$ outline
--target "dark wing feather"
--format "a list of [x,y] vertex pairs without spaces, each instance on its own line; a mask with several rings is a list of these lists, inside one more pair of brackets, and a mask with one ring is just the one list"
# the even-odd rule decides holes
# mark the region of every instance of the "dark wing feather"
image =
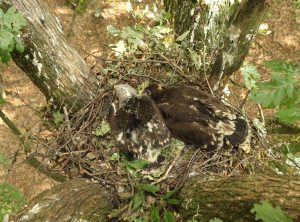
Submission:
[[151,94],[166,121],[167,125],[174,136],[189,144],[204,146],[210,149],[222,147],[227,141],[234,146],[242,143],[248,135],[248,122],[239,116],[223,103],[216,98],[195,88],[188,86],[175,86],[166,89],[158,90],[152,90]]

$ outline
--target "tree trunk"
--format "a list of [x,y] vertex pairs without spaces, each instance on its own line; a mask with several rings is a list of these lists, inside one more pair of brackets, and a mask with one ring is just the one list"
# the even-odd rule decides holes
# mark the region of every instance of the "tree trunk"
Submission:
[[[74,49],[69,45],[64,36],[57,19],[50,13],[42,0],[1,0],[0,8],[6,8],[13,5],[26,17],[28,24],[22,35],[26,44],[26,50],[23,54],[13,53],[14,60],[40,89],[48,99],[58,105],[63,103],[76,110],[82,107],[94,97],[97,93],[99,81],[95,77],[90,75],[87,65]],[[216,85],[215,89],[219,88],[219,82],[229,75],[239,67],[248,50],[250,42],[254,35],[264,13],[267,8],[266,1],[262,0],[243,1],[237,5],[217,5],[221,10],[216,13],[215,8],[211,5],[200,4],[190,0],[185,1],[165,0],[168,7],[175,12],[176,32],[180,34],[187,30],[186,27],[190,27],[190,40],[195,50],[205,52],[200,56],[204,73],[212,74],[208,76],[211,83]],[[227,221],[242,216],[236,212],[241,211],[249,218],[247,213],[254,202],[258,202],[262,199],[266,199],[275,204],[281,206],[294,218],[299,217],[299,187],[300,181],[299,177],[282,177],[250,176],[226,180],[200,182],[201,178],[190,179],[182,191],[183,205],[182,214],[187,218],[193,217],[198,218],[210,218],[218,216]],[[113,205],[109,202],[112,196],[101,187],[92,183],[86,183],[81,180],[75,180],[64,183],[33,200],[24,210],[16,215],[15,221],[74,221],[82,219],[89,221],[107,221],[106,216]]]
[[79,221],[87,221],[100,222],[109,221],[108,214],[113,207],[109,194],[105,188],[97,184],[81,179],[74,179],[61,184],[49,190],[42,193],[25,206],[26,207],[15,215],[8,221],[37,222],[42,222],[47,221],[51,222],[58,221],[56,222]]
[[58,19],[48,11],[47,6],[43,0],[5,0],[0,2],[0,8],[5,9],[13,5],[17,10],[23,14],[27,21],[27,26],[23,32],[22,37],[26,45],[25,52],[21,54],[15,52],[12,56],[16,64],[27,74],[37,87],[41,90],[48,100],[59,106],[63,104],[69,108],[73,107],[73,111],[82,107],[96,95],[99,83],[94,75],[90,75],[89,69],[86,63],[74,48],[69,44],[64,35]]
[[246,221],[244,222],[254,221],[254,214],[250,213],[250,211],[254,203],[258,203],[261,201],[267,201],[271,203],[273,207],[278,206],[287,213],[288,216],[296,220],[294,221],[300,221],[300,176],[290,176],[286,175],[282,176],[260,175],[247,175],[245,176],[231,178],[207,181],[200,180],[200,178],[193,178],[188,181],[183,188],[180,194],[183,200],[181,212],[185,219],[189,219],[193,218],[199,221],[207,221],[212,218],[215,217],[222,219],[225,221]]
[[[289,217],[293,218],[295,222],[300,221],[300,176],[280,176],[258,175],[247,175],[233,178],[205,181],[200,177],[195,177],[189,180],[178,195],[183,199],[180,212],[186,221],[193,218],[198,221],[208,221],[212,218],[217,217],[226,221],[241,221],[245,222],[254,221],[254,214],[249,213],[254,203],[258,203],[263,200],[269,201],[274,206],[280,206]],[[14,221],[78,221],[81,219],[91,222],[108,221],[106,216],[113,207],[110,201],[113,197],[104,188],[99,185],[93,183],[89,183],[81,179],[76,179],[64,183],[50,190],[45,192],[29,203],[27,207],[13,217]],[[27,218],[27,220],[22,220],[22,218]]]
[[262,21],[264,15],[269,7],[266,0],[242,0],[240,4],[239,1],[231,1],[227,0],[223,1],[203,1],[188,0],[184,1],[178,0],[163,0],[168,11],[173,15],[175,27],[175,32],[179,35],[189,31],[188,39],[191,45],[190,47],[195,50],[199,57],[199,61],[201,64],[201,69],[196,71],[203,77],[208,79],[213,90],[217,90],[223,86],[226,81],[235,71],[239,69],[247,54],[251,43]]

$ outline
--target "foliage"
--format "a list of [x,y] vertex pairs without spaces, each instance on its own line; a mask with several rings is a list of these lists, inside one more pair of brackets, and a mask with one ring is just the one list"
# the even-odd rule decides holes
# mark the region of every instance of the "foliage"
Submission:
[[69,4],[71,4],[73,7],[75,12],[79,14],[84,12],[86,10],[88,3],[91,0],[68,0]]
[[275,221],[282,222],[293,222],[293,220],[287,217],[280,207],[273,208],[271,204],[270,203],[266,201],[262,201],[261,204],[254,204],[253,208],[251,209],[251,213],[255,213],[255,220],[261,220],[264,222],[277,222]]
[[144,168],[148,163],[148,161],[141,159],[136,159],[138,160],[130,161],[126,161],[126,160],[124,161],[125,165],[128,168],[126,169],[133,170],[139,170]]
[[[189,31],[185,32],[179,36],[176,36],[169,21],[171,16],[170,13],[162,12],[161,14],[156,16],[152,26],[138,24],[133,27],[126,27],[122,29],[118,29],[111,25],[107,26],[107,32],[111,35],[119,38],[119,41],[115,44],[110,45],[115,56],[116,56],[122,59],[131,60],[137,60],[149,61],[149,63],[143,63],[143,66],[152,66],[148,69],[159,68],[164,68],[164,71],[167,71],[170,76],[167,78],[171,81],[177,81],[177,73],[185,73],[185,71],[191,73],[192,70],[199,70],[202,66],[200,57],[196,51],[192,49],[193,47],[189,41],[188,42]],[[171,69],[167,69],[164,64],[168,64]],[[139,64],[139,72],[143,72],[141,66]],[[132,66],[128,72],[133,72]],[[190,75],[192,79],[194,76]]]
[[103,136],[107,134],[111,130],[110,127],[109,123],[105,120],[103,120],[99,127],[96,128],[96,130],[95,135],[98,136]]
[[240,69],[242,73],[244,81],[244,83],[247,89],[251,90],[256,88],[256,81],[260,79],[260,75],[257,70],[255,66],[250,64],[249,64],[242,66]]
[[4,214],[9,214],[18,210],[25,204],[25,199],[23,195],[16,189],[12,186],[8,184],[4,183],[0,183],[0,219],[2,222],[2,218],[6,215]]
[[[154,185],[150,184],[139,184],[137,187],[137,192],[133,198],[132,201],[132,211],[136,211],[140,209],[143,209],[143,211],[147,211],[146,197],[146,193],[148,193],[157,197],[155,203],[150,206],[149,213],[149,218],[151,222],[162,222],[160,221],[169,222],[176,222],[175,217],[173,213],[169,210],[168,209],[168,205],[176,205],[180,203],[179,199],[173,198],[173,197],[177,191],[177,190],[170,191],[163,195],[159,195],[156,193],[160,192],[160,188]],[[134,221],[148,221],[148,220],[141,218],[134,218],[133,222]]]
[[244,77],[244,81],[247,88],[252,90],[251,93],[251,97],[253,100],[267,108],[274,108],[278,111],[275,114],[278,119],[283,122],[290,124],[300,120],[300,90],[298,82],[299,77],[300,73],[300,64],[294,64],[283,61],[265,61],[264,63],[267,68],[271,71],[271,78],[269,81],[261,82],[256,82],[260,76],[254,66],[247,66],[241,69]]
[[58,111],[56,111],[52,113],[53,119],[55,125],[58,126],[62,123],[64,119],[64,115]]
[[26,25],[25,19],[23,17],[14,7],[11,7],[4,13],[2,9],[0,7],[0,58],[2,62],[7,64],[10,58],[11,58],[11,54],[10,54],[15,48],[18,52],[22,53],[24,50],[24,44],[18,35],[20,34],[20,31],[22,27]]

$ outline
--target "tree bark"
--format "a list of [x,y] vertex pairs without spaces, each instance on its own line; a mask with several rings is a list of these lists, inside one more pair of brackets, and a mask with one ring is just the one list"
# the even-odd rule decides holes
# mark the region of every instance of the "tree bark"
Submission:
[[[0,5],[1,9],[13,5],[26,17],[28,24],[22,35],[26,44],[26,50],[23,54],[13,53],[14,60],[40,89],[48,99],[58,105],[63,103],[76,110],[83,107],[87,103],[98,93],[98,80],[89,74],[89,70],[86,64],[74,49],[69,45],[64,36],[58,21],[47,9],[45,3],[41,0],[1,0]],[[199,4],[195,1],[189,0],[185,1],[165,0],[168,7],[177,13],[175,19],[177,33],[181,34],[190,26],[190,40],[195,50],[205,52],[201,56],[204,73],[212,74],[208,76],[211,83],[216,85],[215,89],[219,88],[220,82],[239,67],[247,52],[251,41],[261,20],[262,16],[268,7],[265,0],[244,1],[240,4],[225,6],[216,14],[212,5]],[[300,187],[299,176],[289,177],[254,176],[250,175],[239,178],[215,181],[203,181],[197,177],[189,180],[182,190],[183,206],[181,213],[187,218],[211,218],[217,216],[228,221],[239,221],[234,219],[244,215],[250,218],[249,210],[254,203],[266,199],[275,204],[281,206],[294,218],[298,217]],[[81,219],[89,221],[107,221],[106,216],[113,205],[109,202],[112,196],[101,187],[92,183],[85,183],[81,180],[75,180],[64,183],[40,196],[28,204],[26,208],[15,216],[15,221],[62,221],[75,221]],[[241,210],[244,214],[236,214]]]
[[102,222],[109,221],[108,214],[113,207],[109,194],[105,188],[97,184],[81,179],[74,179],[61,184],[41,194],[28,203],[25,208],[13,216],[9,221],[36,222],[48,221],[51,222],[57,221],[61,222],[74,221],[81,221]]
[[204,78],[207,78],[214,91],[222,88],[224,83],[235,71],[239,69],[247,54],[251,43],[252,42],[265,14],[269,7],[267,0],[242,0],[240,4],[239,1],[231,1],[227,0],[223,1],[211,1],[199,0],[201,1],[189,0],[184,1],[178,0],[164,0],[165,7],[173,15],[176,35],[180,35],[189,30],[188,38],[192,48],[198,54],[201,65],[201,69],[195,71]]
[[90,75],[89,69],[86,63],[74,48],[69,43],[65,37],[58,19],[53,15],[49,11],[46,4],[43,0],[4,0],[0,2],[0,7],[3,9],[13,6],[27,19],[27,25],[23,32],[22,37],[26,45],[25,52],[21,54],[16,52],[12,56],[14,61],[30,78],[46,97],[50,101],[60,107],[63,104],[69,108],[73,107],[73,111],[82,107],[94,98],[97,92],[99,83],[94,75]]
[[193,178],[187,181],[180,194],[183,200],[181,212],[185,219],[189,219],[193,218],[199,221],[207,221],[212,218],[216,217],[228,221],[243,222],[254,221],[254,214],[250,213],[250,211],[254,203],[258,203],[261,201],[268,201],[274,206],[280,206],[286,213],[290,217],[296,221],[300,221],[300,177],[286,175],[282,176],[266,175],[260,175],[249,175],[236,177],[232,178],[207,181],[200,180],[200,178]]
[[[184,201],[181,205],[180,212],[183,217],[183,221],[190,219],[194,219],[198,221],[209,221],[209,219],[216,217],[226,221],[245,222],[254,221],[255,215],[249,212],[254,203],[258,203],[263,200],[269,201],[274,206],[280,206],[290,218],[293,218],[295,222],[300,221],[300,176],[293,176],[248,175],[225,179],[217,179],[204,182],[202,177],[195,177],[190,179],[180,191],[179,196]],[[27,207],[18,213],[13,217],[13,221],[79,221],[79,219],[85,220],[90,222],[109,221],[106,216],[114,206],[111,203],[112,195],[99,185],[93,183],[89,183],[81,179],[75,179],[64,183],[45,192],[29,203]]]

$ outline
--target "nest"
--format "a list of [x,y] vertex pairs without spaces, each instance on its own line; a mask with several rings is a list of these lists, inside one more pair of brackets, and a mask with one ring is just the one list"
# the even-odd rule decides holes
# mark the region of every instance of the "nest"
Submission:
[[[125,154],[121,153],[116,144],[115,138],[109,130],[106,119],[108,115],[110,106],[114,99],[112,91],[112,87],[105,87],[90,103],[74,114],[68,114],[68,110],[64,109],[65,119],[58,129],[51,134],[52,136],[40,141],[41,148],[34,154],[41,157],[43,164],[53,171],[58,172],[69,178],[78,178],[76,177],[88,178],[107,187],[115,196],[114,201],[120,209],[133,196],[136,189],[136,185],[140,183],[149,183],[159,185],[162,191],[168,191],[174,189],[179,189],[189,177],[199,175],[203,178],[216,177],[223,176],[227,177],[244,173],[250,173],[263,164],[262,157],[265,155],[260,150],[259,146],[254,146],[252,150],[247,154],[239,150],[234,149],[228,150],[221,149],[209,152],[200,148],[188,146],[179,141],[174,139],[169,148],[165,153],[166,159],[164,164],[156,169],[134,169],[130,166],[130,162]],[[155,81],[158,71],[154,66],[149,73],[148,69],[149,76],[140,76],[134,79],[130,75],[126,74],[118,73],[118,79],[110,73],[106,75],[100,75],[101,81],[104,85],[108,86],[111,79],[116,79],[117,82],[125,82],[137,87],[142,85],[148,81]],[[171,84],[169,76],[163,75],[157,78],[166,85]],[[176,78],[186,83],[190,82],[185,77],[178,75]],[[132,70],[130,66],[126,68]]]

